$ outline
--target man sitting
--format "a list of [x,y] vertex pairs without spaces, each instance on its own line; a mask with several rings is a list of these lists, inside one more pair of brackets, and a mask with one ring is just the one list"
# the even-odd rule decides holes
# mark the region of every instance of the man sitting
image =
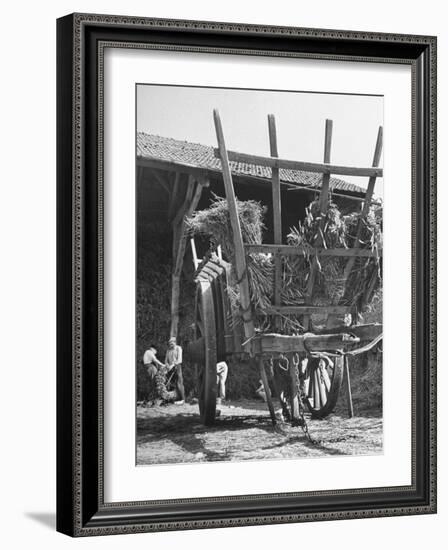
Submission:
[[157,350],[155,345],[151,344],[145,352],[143,356],[143,363],[147,370],[150,379],[151,387],[148,397],[154,402],[155,396],[154,394],[155,390],[154,386],[155,378],[159,367],[163,367],[165,365],[156,358]]

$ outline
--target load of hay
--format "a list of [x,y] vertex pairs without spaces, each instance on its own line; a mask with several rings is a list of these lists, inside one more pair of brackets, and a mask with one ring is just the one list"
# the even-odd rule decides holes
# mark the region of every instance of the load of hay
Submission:
[[[325,248],[349,248],[353,246],[359,233],[359,247],[377,251],[382,247],[382,208],[376,206],[371,208],[367,217],[363,220],[359,212],[342,215],[337,205],[331,201],[325,215],[321,214],[318,201],[313,201],[307,209],[305,219],[290,229],[287,239],[289,245],[301,247],[302,254],[295,256],[284,256],[282,261],[281,301],[283,305],[301,305],[305,303],[313,259],[312,250],[317,246]],[[348,257],[321,256],[318,261],[311,302],[312,305],[352,305],[360,315],[365,310],[381,285],[380,261],[379,257],[356,257],[347,282],[344,275]],[[235,266],[234,249],[227,200],[216,196],[209,208],[194,213],[188,220],[188,226],[192,234],[209,237],[212,250],[221,245],[224,257]],[[264,313],[264,309],[272,305],[274,290],[274,262],[271,254],[251,253],[247,255],[247,268],[251,297],[259,330],[268,331],[273,329],[273,319]],[[261,244],[265,227],[263,221],[266,209],[257,201],[236,201],[244,244]],[[303,332],[302,318],[297,315],[282,316],[280,330],[287,334]],[[232,303],[238,308],[238,287],[236,283],[227,289]],[[314,331],[325,327],[325,319],[313,316]]]

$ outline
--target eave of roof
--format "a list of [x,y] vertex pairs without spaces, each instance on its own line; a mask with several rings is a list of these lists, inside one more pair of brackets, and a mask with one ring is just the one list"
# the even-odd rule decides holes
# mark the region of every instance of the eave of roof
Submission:
[[[213,147],[195,143],[138,132],[137,137],[137,158],[141,165],[168,170],[174,170],[188,172],[203,176],[221,174],[221,159],[215,158]],[[280,175],[281,183],[289,187],[313,190],[321,188],[321,175],[314,173],[280,169]],[[271,168],[245,163],[230,162],[231,171],[233,175],[268,182],[271,178]],[[365,189],[341,179],[330,177],[330,186],[334,192],[350,196],[361,197],[365,195]]]

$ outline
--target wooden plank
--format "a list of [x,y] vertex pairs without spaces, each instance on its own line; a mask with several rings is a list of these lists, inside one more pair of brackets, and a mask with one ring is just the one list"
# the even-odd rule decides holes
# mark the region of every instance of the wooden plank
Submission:
[[[319,202],[321,214],[325,217],[327,210],[329,195],[329,188],[330,174],[324,174],[323,176]],[[306,291],[306,302],[311,302],[313,294],[315,280],[318,268],[318,258],[315,256],[312,261]],[[330,163],[331,155],[331,145],[333,125],[331,120],[327,119],[325,126],[324,159],[324,163]],[[320,226],[321,230],[316,240],[317,247],[321,247],[323,243],[322,237],[324,225],[324,219],[321,217]],[[307,315],[303,321],[304,329],[309,331],[310,319]]]
[[300,315],[323,314],[344,314],[351,313],[354,307],[350,306],[342,306],[338,305],[332,306],[320,306],[304,305],[302,306],[274,306],[263,308],[263,313],[270,315],[280,314],[285,315]]
[[219,156],[221,160],[222,170],[224,183],[229,210],[229,215],[233,234],[235,258],[235,268],[237,277],[239,282],[240,298],[246,340],[252,338],[255,332],[251,309],[250,295],[245,256],[235,194],[233,184],[221,121],[218,110],[214,109],[213,113],[216,133],[219,149]]
[[[325,174],[358,176],[363,177],[382,177],[384,171],[380,168],[344,166],[340,165],[332,165],[328,163],[316,163],[275,158],[237,152],[228,150],[228,160],[238,162],[273,168],[311,172]],[[215,156],[219,158],[219,149],[214,149]]]
[[359,338],[347,333],[330,334],[324,335],[309,334],[293,336],[270,333],[255,336],[252,341],[253,345],[253,350],[255,354],[272,353],[316,352],[343,350],[352,348],[354,344],[359,344]]
[[[274,239],[274,244],[282,244],[282,226],[281,203],[281,197],[279,169],[273,166],[272,171],[272,197],[273,217]],[[281,276],[282,258],[276,253],[274,253],[274,301],[275,305],[281,305]],[[276,132],[275,118],[273,114],[268,114],[268,122],[270,146],[270,151],[271,157],[278,157],[277,133]],[[280,327],[280,318],[275,318],[275,326]]]
[[350,332],[348,333],[353,334],[359,338],[361,342],[370,341],[375,339],[382,334],[383,330],[383,325],[378,323],[373,323],[369,324],[346,327],[339,327],[329,328],[324,330],[320,332],[320,334],[337,333]]
[[315,248],[311,248],[307,246],[279,245],[266,244],[245,244],[244,247],[247,253],[265,253],[278,254],[284,256],[312,256],[316,254],[319,256],[326,256],[349,257],[353,256],[360,257],[377,257],[382,255],[382,250],[374,251],[367,249],[339,248],[335,249]]

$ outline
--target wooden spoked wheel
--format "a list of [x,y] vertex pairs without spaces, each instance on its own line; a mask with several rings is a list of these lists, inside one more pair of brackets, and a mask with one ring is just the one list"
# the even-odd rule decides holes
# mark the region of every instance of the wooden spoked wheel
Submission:
[[313,358],[309,357],[305,372],[304,389],[306,402],[309,410],[314,417],[321,418],[325,417],[333,411],[337,401],[343,378],[343,357],[335,357],[330,361],[324,358]]
[[216,376],[217,352],[216,327],[215,313],[211,282],[200,281],[197,286],[195,314],[196,338],[202,342],[203,348],[203,357],[198,364],[198,395],[200,414],[202,423],[206,425],[214,424],[216,412],[217,374]]

